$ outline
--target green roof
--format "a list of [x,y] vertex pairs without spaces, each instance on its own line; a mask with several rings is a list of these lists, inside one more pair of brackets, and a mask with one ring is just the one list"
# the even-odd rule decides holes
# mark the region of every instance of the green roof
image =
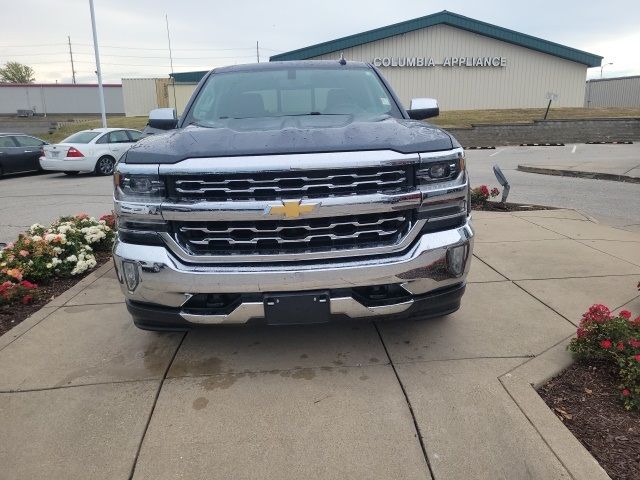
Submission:
[[271,61],[303,60],[338,51],[428,27],[442,24],[447,25],[520,46],[593,67],[600,66],[603,57],[542,39],[477,20],[444,10],[437,13],[356,34],[284,53],[269,57]]
[[207,71],[201,71],[185,72],[175,73],[168,75],[173,78],[174,78],[176,83],[197,83],[210,71],[206,70]]

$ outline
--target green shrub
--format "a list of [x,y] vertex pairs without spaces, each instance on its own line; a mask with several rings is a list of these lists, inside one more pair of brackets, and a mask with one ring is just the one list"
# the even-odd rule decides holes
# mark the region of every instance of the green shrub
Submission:
[[606,306],[598,304],[592,306],[583,316],[577,331],[576,338],[572,339],[569,348],[577,357],[585,359],[599,359],[611,362],[617,365],[619,370],[620,394],[625,409],[629,410],[640,409],[640,315],[632,320],[631,312],[624,310],[614,316]]
[[35,282],[45,282],[54,277],[67,277],[81,274],[94,268],[97,264],[94,251],[108,251],[112,246],[115,237],[113,215],[105,215],[98,220],[85,214],[80,214],[70,217],[62,217],[48,227],[37,224],[32,225],[26,233],[20,234],[17,240],[0,250],[0,283],[2,287],[0,303],[8,303],[31,298],[35,293]]

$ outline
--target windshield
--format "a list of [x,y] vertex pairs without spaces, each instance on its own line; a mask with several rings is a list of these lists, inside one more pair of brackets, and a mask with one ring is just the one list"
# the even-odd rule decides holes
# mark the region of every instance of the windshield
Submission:
[[219,73],[211,76],[198,95],[191,109],[187,123],[205,124],[223,119],[274,117],[297,115],[391,114],[395,107],[389,94],[377,76],[371,69],[324,68],[286,68],[281,69]]
[[82,132],[78,132],[64,139],[61,143],[68,143],[87,144],[93,139],[98,136],[102,132],[84,131]]

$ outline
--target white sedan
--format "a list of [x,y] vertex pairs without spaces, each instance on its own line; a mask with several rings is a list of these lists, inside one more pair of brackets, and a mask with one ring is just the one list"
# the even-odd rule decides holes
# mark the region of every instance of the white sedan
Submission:
[[96,128],[75,133],[65,139],[60,144],[44,145],[44,156],[40,157],[39,162],[43,170],[61,171],[68,175],[75,175],[81,172],[92,172],[98,175],[112,175],[115,164],[126,151],[138,140],[144,135],[138,130],[115,128]]

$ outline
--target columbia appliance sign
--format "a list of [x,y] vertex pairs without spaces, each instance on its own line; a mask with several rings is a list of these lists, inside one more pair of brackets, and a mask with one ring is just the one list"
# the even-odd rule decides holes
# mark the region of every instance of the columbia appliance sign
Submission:
[[374,66],[379,67],[432,67],[436,66],[449,67],[507,67],[507,57],[495,57],[488,56],[484,57],[445,57],[439,64],[431,57],[375,57],[372,62]]

